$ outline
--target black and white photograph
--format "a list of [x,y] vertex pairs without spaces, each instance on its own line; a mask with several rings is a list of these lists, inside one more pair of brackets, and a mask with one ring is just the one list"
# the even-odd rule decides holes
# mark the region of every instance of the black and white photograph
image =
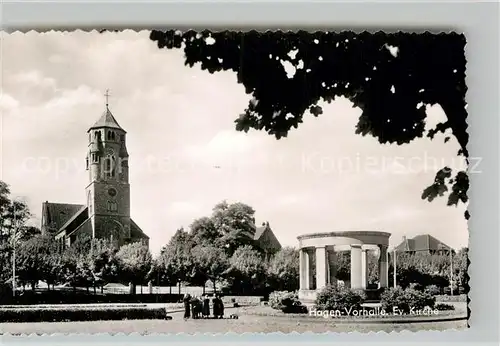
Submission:
[[36,333],[155,333],[168,334],[227,333],[384,332],[467,329],[469,316],[468,197],[470,175],[481,173],[481,159],[468,156],[465,35],[459,32],[250,31],[170,30],[97,30],[2,32],[0,122],[0,332],[21,335]]

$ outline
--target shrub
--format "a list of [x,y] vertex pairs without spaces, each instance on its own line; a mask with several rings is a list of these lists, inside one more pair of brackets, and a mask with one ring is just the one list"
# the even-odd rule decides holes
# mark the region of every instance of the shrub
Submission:
[[421,310],[427,307],[433,308],[435,304],[435,297],[426,292],[422,292],[413,288],[407,288],[403,290],[401,287],[386,289],[381,295],[381,308],[387,311],[392,311],[396,306],[401,311],[408,314],[412,308],[416,310]]
[[435,305],[435,309],[439,310],[440,311],[444,311],[455,310],[455,307],[453,305],[449,304],[441,303],[439,303]]
[[348,288],[343,287],[339,287],[328,285],[318,293],[315,303],[315,309],[318,310],[328,311],[331,310],[341,310],[345,311],[350,309],[357,310],[361,309],[361,304],[364,302],[365,298],[363,291],[356,290],[352,290]]
[[307,307],[303,305],[299,300],[296,292],[280,291],[275,291],[270,294],[269,299],[269,305],[274,309],[280,310],[285,313],[307,313]]
[[433,296],[439,295],[441,293],[441,289],[436,285],[430,285],[425,288],[425,292],[426,292]]
[[85,307],[53,308],[4,308],[0,309],[0,322],[48,322],[71,321],[86,321],[109,320],[136,319],[168,319],[165,308],[146,308],[136,307],[132,308],[112,307],[99,307],[95,306],[86,308]]

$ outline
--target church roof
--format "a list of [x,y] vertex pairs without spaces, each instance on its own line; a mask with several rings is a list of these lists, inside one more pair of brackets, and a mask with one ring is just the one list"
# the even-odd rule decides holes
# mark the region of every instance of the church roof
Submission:
[[271,229],[268,222],[265,222],[261,227],[257,227],[254,236],[254,240],[258,243],[261,248],[266,249],[271,249],[276,251],[281,249],[281,245]]
[[102,116],[100,118],[94,125],[89,128],[89,131],[96,128],[100,128],[104,127],[111,128],[119,129],[125,132],[121,126],[118,123],[112,114],[108,107],[106,107],[106,109]]
[[403,240],[403,242],[399,244],[396,248],[397,251],[431,251],[447,249],[451,249],[451,247],[445,244],[439,240],[432,236],[428,234],[418,235],[413,238]]
[[84,207],[84,205],[76,204],[70,204],[54,203],[44,202],[42,211],[46,222],[49,227],[58,230],[72,218],[76,214]]

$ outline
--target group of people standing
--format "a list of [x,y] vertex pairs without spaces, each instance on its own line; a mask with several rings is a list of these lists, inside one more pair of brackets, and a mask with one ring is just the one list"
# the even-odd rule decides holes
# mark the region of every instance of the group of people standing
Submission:
[[[210,318],[210,297],[206,294],[200,297],[192,296],[188,293],[186,293],[183,298],[184,308],[184,319],[187,319],[191,317],[194,319],[205,318]],[[216,294],[212,300],[212,305],[213,317],[218,319],[223,318],[224,314],[224,306],[220,295]]]

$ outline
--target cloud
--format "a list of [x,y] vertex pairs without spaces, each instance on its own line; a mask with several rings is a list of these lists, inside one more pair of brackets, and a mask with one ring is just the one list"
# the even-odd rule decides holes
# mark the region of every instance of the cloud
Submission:
[[7,113],[18,108],[20,104],[19,101],[7,93],[2,93],[0,96],[0,111],[3,112]]
[[[131,216],[150,237],[153,251],[157,251],[179,227],[189,225],[195,218],[209,214],[214,205],[224,199],[248,203],[255,209],[257,219],[269,221],[282,245],[297,246],[297,235],[308,232],[368,228],[393,231],[393,238],[425,231],[453,246],[467,244],[467,224],[463,217],[464,208],[449,208],[444,201],[425,202],[420,199],[422,190],[434,180],[434,173],[421,167],[426,153],[431,158],[456,159],[458,145],[453,138],[447,142],[422,138],[401,146],[379,144],[377,138],[356,135],[354,129],[362,110],[353,107],[351,102],[341,97],[330,104],[321,103],[324,112],[320,117],[305,116],[303,125],[291,130],[287,138],[278,140],[262,131],[236,132],[234,121],[251,99],[232,71],[208,74],[198,66],[190,68],[184,66],[183,51],[158,49],[145,32],[129,31],[117,33],[95,34],[80,31],[4,35],[3,66],[4,85],[0,106],[4,111],[2,134],[2,179],[9,183],[14,194],[26,195],[35,214],[39,217],[42,200],[84,204],[88,177],[84,167],[87,148],[87,130],[104,111],[104,91],[110,88],[110,109],[127,134],[127,145],[130,156]],[[370,159],[379,163],[374,175],[365,169],[339,171],[330,163],[355,163],[358,159],[367,164]],[[434,123],[443,114],[439,107],[426,107]],[[409,172],[407,161],[414,157],[416,172]],[[303,158],[311,157],[311,167],[304,165]],[[37,160],[24,167],[27,158]],[[393,162],[396,157],[404,158],[401,162]]]
[[57,85],[56,79],[44,76],[40,71],[36,70],[31,70],[29,71],[24,71],[14,75],[10,76],[9,80],[14,83],[21,84],[26,87],[30,87],[35,86],[38,88],[50,88],[55,89]]

